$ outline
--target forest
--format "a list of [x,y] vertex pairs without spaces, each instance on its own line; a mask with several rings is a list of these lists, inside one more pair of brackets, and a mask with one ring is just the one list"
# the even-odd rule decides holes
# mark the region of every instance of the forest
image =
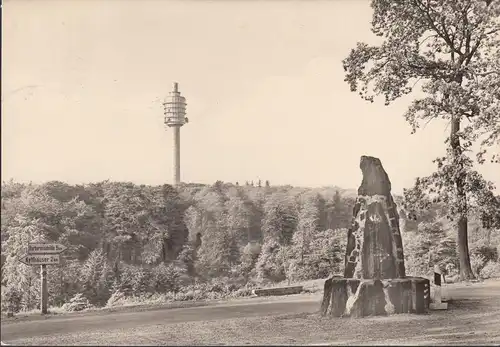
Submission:
[[[24,184],[10,181],[2,183],[1,235],[2,255],[1,259],[2,311],[31,311],[39,305],[40,285],[39,267],[24,265],[17,259],[25,253],[28,242],[44,241],[57,242],[69,247],[61,256],[61,264],[48,266],[49,306],[72,308],[71,303],[83,301],[88,307],[112,306],[131,299],[156,297],[160,300],[196,300],[249,295],[252,288],[282,282],[290,283],[342,274],[346,240],[357,192],[336,187],[310,188],[271,185],[268,181],[241,185],[217,181],[213,185],[191,184],[151,186],[109,181],[80,185],[71,185],[57,181],[40,184]],[[446,215],[446,206],[438,202],[432,204],[417,216],[409,216],[402,196],[394,195],[399,214],[408,274],[429,276],[435,263],[439,265],[449,280],[457,280],[458,268],[456,229]],[[469,220],[469,246],[472,269],[478,278],[500,277],[500,229],[497,224],[485,227],[481,220],[472,216]]]

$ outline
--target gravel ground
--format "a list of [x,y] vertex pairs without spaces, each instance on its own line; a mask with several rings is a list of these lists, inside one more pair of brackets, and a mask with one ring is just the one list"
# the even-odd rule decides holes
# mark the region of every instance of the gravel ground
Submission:
[[[303,313],[268,315],[246,318],[235,318],[169,323],[158,321],[142,325],[134,325],[121,328],[96,329],[47,335],[42,334],[29,338],[18,339],[6,342],[18,345],[202,345],[229,345],[256,344],[293,345],[297,344],[318,345],[485,345],[500,345],[500,281],[468,285],[450,286],[449,293],[452,300],[447,311],[434,311],[427,315],[398,315],[357,319],[322,318],[316,313]],[[292,300],[288,304],[292,306],[299,304]],[[270,304],[261,303],[263,307]],[[320,304],[312,301],[312,305]]]

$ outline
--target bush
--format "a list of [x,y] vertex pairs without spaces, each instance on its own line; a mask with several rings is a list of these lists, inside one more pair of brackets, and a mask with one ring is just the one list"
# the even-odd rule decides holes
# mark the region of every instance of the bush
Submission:
[[250,296],[252,295],[252,289],[250,288],[241,288],[231,293],[231,295],[229,296],[236,298]]
[[222,298],[222,294],[215,292],[207,292],[206,295],[206,299],[211,300],[217,300]]
[[186,293],[182,292],[176,294],[175,299],[177,301],[189,301],[194,299],[194,292],[191,290],[187,292]]
[[194,279],[188,275],[184,273],[181,273],[177,278],[176,276],[176,280],[174,283],[173,289],[174,291],[178,291],[180,287],[182,287],[188,285],[193,284]]
[[11,312],[16,313],[21,310],[22,294],[16,287],[10,286],[2,287],[1,294],[1,308],[3,312]]
[[470,257],[470,261],[472,270],[474,274],[479,275],[481,270],[485,265],[486,264],[486,260],[484,256],[477,254],[471,254]]
[[450,276],[451,277],[459,275],[459,270],[456,266],[456,265],[451,263],[446,265],[445,270],[446,276]]
[[244,248],[242,252],[241,261],[241,274],[243,274],[243,277],[248,278],[251,272],[254,268],[258,258],[261,251],[261,247],[260,243],[256,242],[249,242]]
[[152,275],[151,271],[149,269],[137,266],[125,265],[122,269],[120,276],[120,280],[117,284],[114,289],[117,289],[124,293],[127,296],[142,294],[151,291]]
[[180,282],[182,275],[182,269],[178,268],[171,264],[167,265],[162,263],[157,266],[151,271],[150,282],[150,289],[156,292],[164,293],[170,291],[177,291],[180,286]]
[[498,251],[496,247],[492,247],[483,245],[474,249],[472,253],[478,255],[482,256],[487,261],[496,261],[498,258]]
[[268,281],[277,282],[284,280],[286,277],[284,266],[284,262],[286,258],[285,253],[286,249],[273,239],[269,239],[262,245],[262,249],[255,266],[258,280],[262,282]]
[[488,263],[481,269],[480,273],[480,277],[484,279],[493,278],[500,278],[500,263],[498,262],[490,261],[486,262]]
[[69,312],[80,311],[87,309],[92,308],[92,306],[88,299],[81,293],[78,293],[71,299],[69,303],[65,303],[62,307],[64,310]]
[[183,286],[175,296],[175,301],[205,300],[216,300],[229,297],[241,297],[250,295],[252,286],[248,285],[244,287],[236,283],[232,283],[230,279],[226,278],[217,278],[208,283],[199,283]]
[[126,297],[124,293],[119,290],[116,290],[111,296],[108,300],[106,304],[106,307],[114,307],[123,305],[124,300],[125,302]]
[[87,259],[82,266],[80,275],[83,283],[83,291],[93,304],[100,305],[104,304],[108,299],[110,294],[109,291],[111,283],[111,269],[102,250],[97,248],[96,250],[92,251]]
[[177,295],[173,292],[168,292],[166,293],[162,294],[164,302],[171,302],[175,301],[175,296]]

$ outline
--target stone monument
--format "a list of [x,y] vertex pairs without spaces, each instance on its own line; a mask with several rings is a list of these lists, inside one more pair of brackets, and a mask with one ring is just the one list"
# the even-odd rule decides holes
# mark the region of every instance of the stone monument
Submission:
[[391,194],[391,183],[379,159],[363,155],[360,162],[363,178],[353,211],[353,221],[347,236],[344,277],[335,276],[326,280],[324,287],[324,295],[321,309],[322,315],[360,317],[370,315],[382,315],[394,313],[427,313],[430,301],[430,284],[428,279],[419,277],[407,277],[405,271],[403,248],[399,225],[399,218],[396,206]]

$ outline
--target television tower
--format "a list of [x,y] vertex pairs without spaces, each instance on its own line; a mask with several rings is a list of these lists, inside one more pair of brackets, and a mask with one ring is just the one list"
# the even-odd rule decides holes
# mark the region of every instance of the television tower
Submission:
[[186,116],[186,99],[182,96],[178,90],[178,83],[174,82],[174,89],[165,99],[163,104],[164,108],[164,124],[173,129],[174,133],[174,185],[178,185],[180,182],[180,129],[184,124],[188,123],[188,119]]

